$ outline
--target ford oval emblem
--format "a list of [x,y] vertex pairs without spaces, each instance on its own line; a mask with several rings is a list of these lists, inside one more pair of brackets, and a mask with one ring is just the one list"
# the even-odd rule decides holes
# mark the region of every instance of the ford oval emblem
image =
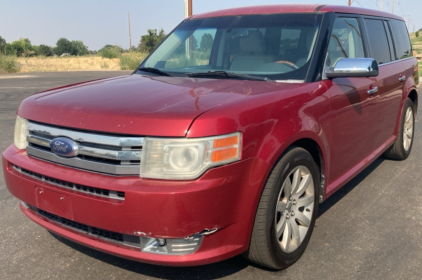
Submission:
[[78,151],[78,147],[77,143],[76,143],[70,139],[61,137],[60,137],[52,140],[51,139],[50,146],[51,150],[56,154],[60,156],[67,157],[73,157],[77,155]]

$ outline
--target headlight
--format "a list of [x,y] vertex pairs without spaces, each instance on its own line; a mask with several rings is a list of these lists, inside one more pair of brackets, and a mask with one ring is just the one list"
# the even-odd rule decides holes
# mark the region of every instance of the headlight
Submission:
[[21,150],[26,148],[28,144],[27,140],[28,132],[28,120],[25,119],[18,116],[17,116],[15,125],[14,142],[15,146],[19,149]]
[[163,138],[145,138],[142,151],[140,177],[146,178],[180,180],[188,180],[197,178],[207,170],[213,167],[226,164],[240,160],[241,146],[241,133],[234,133],[227,135],[203,138],[185,138],[181,139]]

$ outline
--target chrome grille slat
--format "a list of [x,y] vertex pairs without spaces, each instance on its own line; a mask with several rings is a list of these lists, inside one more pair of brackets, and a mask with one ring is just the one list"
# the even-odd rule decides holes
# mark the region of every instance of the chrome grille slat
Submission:
[[[29,144],[27,151],[28,155],[52,162],[85,170],[114,175],[139,175],[140,162],[144,137],[114,136],[83,132],[55,127],[29,122],[28,129],[29,130],[27,139]],[[76,157],[65,157],[59,156],[52,152],[50,148],[51,141],[57,137],[65,137],[74,141],[78,147],[78,152]]]
[[116,165],[86,160],[81,159],[76,157],[74,158],[66,158],[60,157],[55,154],[51,152],[38,149],[34,147],[28,146],[26,150],[28,154],[34,157],[56,163],[67,166],[76,167],[74,168],[85,170],[101,173],[116,175],[139,175],[140,165]]
[[39,134],[43,134],[51,137],[55,137],[64,136],[70,138],[75,141],[80,142],[85,142],[97,144],[114,146],[125,147],[139,147],[143,146],[144,141],[144,137],[124,137],[115,136],[103,135],[95,133],[90,133],[75,131],[67,129],[43,125],[29,122],[28,126],[28,130],[35,133]]

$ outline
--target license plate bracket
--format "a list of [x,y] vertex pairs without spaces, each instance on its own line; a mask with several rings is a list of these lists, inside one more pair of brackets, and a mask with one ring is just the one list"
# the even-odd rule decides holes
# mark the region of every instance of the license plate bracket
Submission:
[[61,193],[57,192],[38,186],[35,186],[35,195],[37,204],[37,208],[59,216],[68,219],[73,220],[73,215],[71,199],[67,196],[66,196]]

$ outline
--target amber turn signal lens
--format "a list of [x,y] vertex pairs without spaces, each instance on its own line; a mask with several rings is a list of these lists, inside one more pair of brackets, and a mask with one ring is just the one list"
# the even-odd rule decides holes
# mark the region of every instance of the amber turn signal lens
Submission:
[[214,140],[214,146],[212,147],[217,148],[226,147],[228,146],[237,145],[239,140],[239,136],[236,135],[231,137],[219,139]]
[[214,162],[218,162],[227,160],[233,158],[237,157],[238,152],[238,148],[236,147],[232,147],[234,148],[230,148],[221,150],[213,151],[212,154],[211,161]]

